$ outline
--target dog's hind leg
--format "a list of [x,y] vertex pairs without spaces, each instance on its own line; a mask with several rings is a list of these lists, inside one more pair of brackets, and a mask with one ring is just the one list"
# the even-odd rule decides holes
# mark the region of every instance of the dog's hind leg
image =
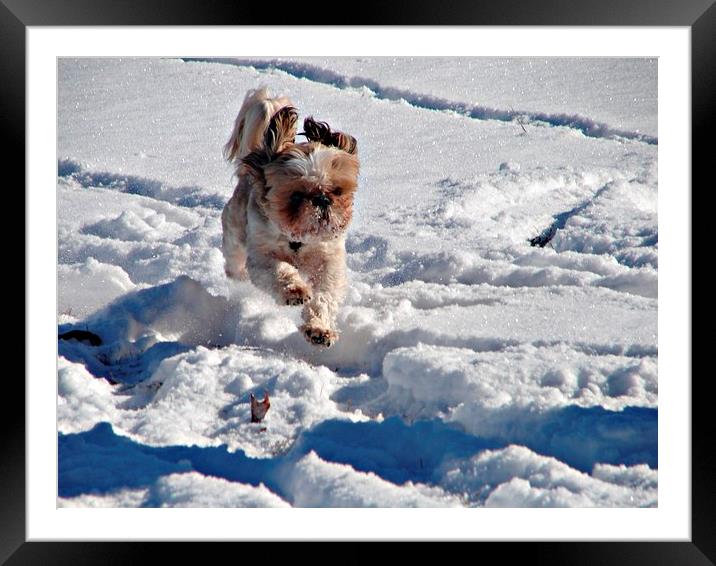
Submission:
[[248,280],[248,273],[246,267],[246,231],[245,222],[246,210],[245,195],[247,191],[238,188],[225,207],[222,213],[222,250],[225,261],[225,272],[228,277],[238,280]]
[[246,268],[246,253],[242,246],[238,246],[231,252],[224,251],[225,263],[224,268],[226,274],[229,278],[242,281],[248,279],[248,272]]

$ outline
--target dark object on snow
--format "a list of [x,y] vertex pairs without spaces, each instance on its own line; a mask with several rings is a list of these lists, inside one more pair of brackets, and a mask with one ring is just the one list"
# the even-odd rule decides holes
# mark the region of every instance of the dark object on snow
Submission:
[[70,340],[85,341],[89,342],[91,346],[98,346],[102,344],[101,338],[97,335],[91,332],[82,330],[72,330],[59,335],[57,339],[64,340]]
[[554,216],[554,220],[550,226],[543,230],[541,234],[528,240],[533,247],[538,246],[543,247],[552,240],[559,229],[564,229],[569,219],[579,214],[589,206],[593,204],[595,200],[599,198],[603,192],[609,188],[611,184],[607,184],[596,191],[592,196],[570,210],[558,214]]
[[529,241],[532,247],[538,246],[543,247],[552,240],[557,231],[557,227],[553,224],[539,235],[533,238],[529,239]]
[[265,391],[264,397],[263,401],[259,402],[253,394],[250,394],[251,414],[251,422],[256,423],[261,422],[270,408],[270,403],[269,396],[267,391]]

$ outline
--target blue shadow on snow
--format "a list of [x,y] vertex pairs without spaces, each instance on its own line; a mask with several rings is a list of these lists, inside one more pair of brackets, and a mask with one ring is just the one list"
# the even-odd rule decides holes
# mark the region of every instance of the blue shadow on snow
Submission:
[[482,438],[465,433],[455,425],[438,420],[424,421],[408,424],[395,416],[380,422],[325,421],[302,433],[289,452],[276,458],[248,458],[243,451],[229,452],[226,446],[212,447],[183,446],[151,447],[115,434],[110,424],[101,422],[89,431],[59,436],[59,496],[71,497],[86,493],[108,493],[117,489],[148,487],[163,475],[193,471],[206,475],[257,486],[262,483],[276,494],[290,502],[292,497],[287,491],[293,466],[300,458],[312,451],[325,461],[350,465],[358,471],[371,472],[388,481],[398,484],[407,482],[436,483],[446,462],[472,457],[485,449],[497,449],[512,444],[521,444],[542,455],[552,456],[588,474],[596,462],[631,465],[645,463],[655,469],[658,465],[657,422],[659,413],[656,409],[628,407],[622,411],[609,411],[601,407],[583,408],[572,406],[542,414],[521,430],[513,430],[509,438]]

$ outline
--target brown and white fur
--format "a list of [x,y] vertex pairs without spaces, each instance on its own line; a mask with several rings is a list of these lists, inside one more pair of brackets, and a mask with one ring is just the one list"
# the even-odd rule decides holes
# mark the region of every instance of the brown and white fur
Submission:
[[333,132],[327,124],[308,118],[303,123],[307,142],[295,143],[297,113],[288,97],[271,98],[266,88],[248,91],[235,122],[232,134],[224,149],[225,157],[236,165],[237,187],[222,213],[223,240],[222,245],[227,276],[236,279],[249,279],[257,286],[268,292],[282,305],[303,305],[301,331],[309,342],[327,347],[337,341],[336,316],[346,290],[345,232],[350,221],[359,168],[355,139],[340,132]]

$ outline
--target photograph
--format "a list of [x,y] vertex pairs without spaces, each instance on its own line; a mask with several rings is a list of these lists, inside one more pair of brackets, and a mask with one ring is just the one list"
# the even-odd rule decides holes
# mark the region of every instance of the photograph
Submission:
[[658,239],[658,57],[417,56],[177,57],[57,57],[57,507],[331,508],[486,507],[657,508],[659,504]]

